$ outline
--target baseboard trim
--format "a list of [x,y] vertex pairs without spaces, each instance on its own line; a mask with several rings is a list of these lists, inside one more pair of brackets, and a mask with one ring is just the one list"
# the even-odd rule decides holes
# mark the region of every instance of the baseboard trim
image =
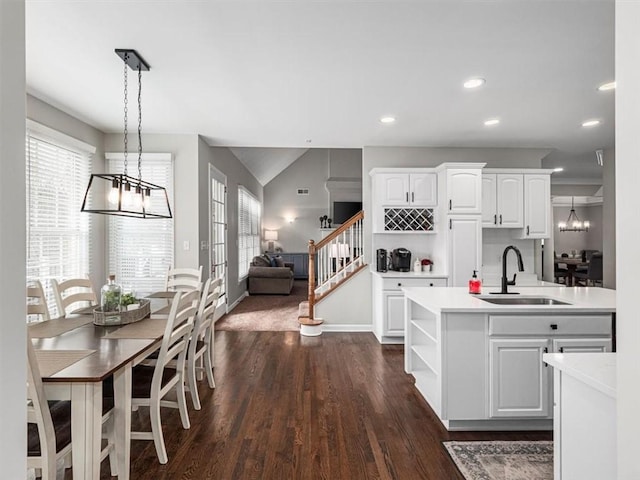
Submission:
[[227,314],[231,312],[235,307],[239,305],[239,304],[244,298],[248,297],[248,293],[246,290],[235,302],[227,307]]
[[330,324],[325,322],[322,327],[323,332],[339,332],[343,333],[360,332],[372,332],[374,327],[370,324]]

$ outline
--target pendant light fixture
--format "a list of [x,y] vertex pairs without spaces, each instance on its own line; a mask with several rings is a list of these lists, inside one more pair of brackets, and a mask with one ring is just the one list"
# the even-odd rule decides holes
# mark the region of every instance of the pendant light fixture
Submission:
[[590,224],[589,221],[581,221],[577,215],[575,211],[574,204],[574,197],[572,197],[571,209],[568,218],[566,222],[559,222],[558,226],[561,233],[562,232],[588,232]]
[[[81,211],[85,212],[139,218],[172,218],[172,214],[167,193],[165,188],[143,180],[141,164],[142,158],[142,131],[141,127],[142,117],[141,101],[142,71],[149,71],[149,66],[135,50],[129,49],[115,49],[116,54],[124,61],[124,174],[92,174],[84,198]],[[137,178],[128,174],[128,68],[138,72],[138,145]]]

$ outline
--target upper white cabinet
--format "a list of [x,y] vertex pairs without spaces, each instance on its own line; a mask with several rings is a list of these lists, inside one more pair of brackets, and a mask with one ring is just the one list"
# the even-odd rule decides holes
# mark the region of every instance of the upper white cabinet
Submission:
[[532,239],[549,238],[550,234],[551,199],[550,198],[550,175],[546,174],[524,174],[524,222],[519,238]]
[[524,187],[522,174],[502,174],[486,173],[482,175],[482,225],[486,228],[522,228],[524,213],[523,207]]
[[482,176],[481,169],[477,168],[447,168],[446,173],[446,199],[447,203],[446,207],[449,214],[480,214],[482,211]]
[[437,205],[437,178],[435,173],[381,173],[375,175],[375,200],[379,205],[388,206],[405,206],[428,207]]

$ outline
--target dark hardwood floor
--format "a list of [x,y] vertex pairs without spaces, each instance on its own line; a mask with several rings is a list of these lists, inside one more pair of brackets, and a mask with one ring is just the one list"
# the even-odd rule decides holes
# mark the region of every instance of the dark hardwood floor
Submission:
[[[204,381],[199,384],[203,407],[201,411],[190,410],[191,430],[182,430],[177,409],[163,409],[162,415],[169,462],[165,465],[159,465],[152,441],[133,441],[131,479],[316,479],[345,480],[372,479],[463,479],[440,443],[446,440],[551,440],[551,432],[448,433],[440,424],[413,385],[412,377],[403,372],[403,346],[381,346],[370,333],[326,333],[319,337],[302,337],[296,332],[241,332],[225,331],[216,333],[216,390],[209,390]],[[149,427],[147,411],[143,409],[133,414],[134,427]],[[109,479],[108,461],[102,464],[102,479]]]

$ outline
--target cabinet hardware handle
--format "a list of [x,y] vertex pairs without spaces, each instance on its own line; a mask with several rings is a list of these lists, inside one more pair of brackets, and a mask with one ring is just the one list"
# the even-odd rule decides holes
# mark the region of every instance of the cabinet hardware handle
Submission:
[[411,201],[414,202],[414,192],[412,192],[411,195]]
[[530,228],[528,224],[527,227],[527,233],[525,234],[529,235],[530,233]]
[[500,225],[502,225],[503,221],[503,217],[501,213],[500,215]]
[[430,286],[432,287],[435,285],[432,283],[430,283]]
[[[543,351],[544,353],[548,353],[548,347],[544,347]],[[549,366],[548,365],[547,363],[543,361],[544,366],[545,368]]]
[[494,214],[494,225],[497,225],[497,215]]
[[558,329],[558,325],[556,324],[550,324],[550,328],[553,330],[557,330]]
[[564,347],[560,347],[559,351],[561,352],[559,353],[564,353]]
[[449,219],[449,228],[451,231],[452,227],[452,219]]
[[402,283],[399,282],[398,284],[397,282],[397,286],[400,287],[402,286]]
[[450,198],[449,203],[449,210],[453,209],[452,208],[452,201]]
[[406,201],[407,202],[409,201],[408,192],[405,193]]

